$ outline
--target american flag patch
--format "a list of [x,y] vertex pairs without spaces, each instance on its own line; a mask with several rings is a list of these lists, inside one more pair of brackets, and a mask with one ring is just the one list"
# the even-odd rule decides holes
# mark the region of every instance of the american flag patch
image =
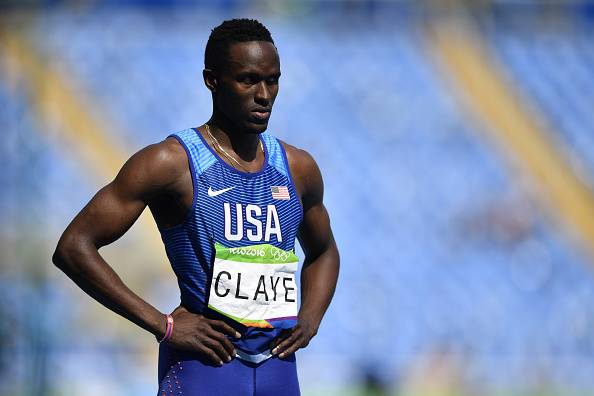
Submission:
[[273,199],[284,200],[289,200],[290,198],[289,192],[287,186],[271,186],[271,191],[272,197]]

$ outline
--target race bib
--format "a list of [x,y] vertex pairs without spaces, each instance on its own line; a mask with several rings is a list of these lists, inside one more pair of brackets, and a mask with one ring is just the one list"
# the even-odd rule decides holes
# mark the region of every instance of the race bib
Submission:
[[233,248],[228,248],[215,243],[216,254],[213,266],[213,273],[208,303],[208,307],[246,326],[266,328],[277,327],[274,322],[284,322],[297,317],[297,287],[295,281],[295,275],[298,264],[298,257],[292,252],[283,250],[269,244],[264,244]]

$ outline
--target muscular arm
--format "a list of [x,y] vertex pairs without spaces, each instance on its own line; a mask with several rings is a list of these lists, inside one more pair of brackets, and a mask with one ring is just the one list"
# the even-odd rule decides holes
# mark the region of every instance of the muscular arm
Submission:
[[128,160],[113,181],[99,191],[74,219],[66,229],[60,239],[53,257],[53,262],[87,293],[105,306],[159,337],[163,336],[165,329],[164,315],[129,289],[115,272],[99,254],[98,249],[120,238],[134,223],[151,200],[158,195],[171,190],[182,174],[184,162],[181,162],[170,142],[165,141],[145,148],[137,153]]
[[[172,138],[145,148],[130,158],[113,181],[98,192],[69,225],[61,237],[53,257],[53,262],[87,293],[103,305],[152,333],[160,340],[163,336],[166,328],[165,315],[130,290],[100,255],[98,249],[120,238],[134,223],[146,206],[158,202],[168,208],[179,206],[184,188],[191,188],[191,181],[188,171],[187,157],[182,147]],[[235,353],[233,345],[224,335],[240,337],[239,333],[222,321],[209,319],[202,315],[189,312],[180,306],[172,314],[175,321],[173,333],[168,342],[175,348],[197,351],[202,353],[215,364],[220,365],[231,360]],[[164,225],[171,221],[172,213],[163,215],[165,209],[152,212]]]
[[304,212],[304,217],[298,234],[298,238],[305,254],[305,258],[301,273],[301,305],[298,317],[298,325],[287,334],[282,335],[273,345],[278,345],[272,352],[283,357],[292,353],[298,349],[307,346],[312,337],[316,335],[323,316],[332,299],[337,281],[339,269],[339,256],[330,225],[329,215],[323,203],[323,183],[319,168],[311,156],[304,151],[287,146],[288,157],[296,187],[301,196]]

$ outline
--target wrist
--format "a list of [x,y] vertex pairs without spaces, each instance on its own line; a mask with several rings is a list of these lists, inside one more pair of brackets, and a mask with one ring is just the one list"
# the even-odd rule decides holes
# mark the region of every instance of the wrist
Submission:
[[148,321],[147,330],[153,334],[157,341],[163,338],[165,334],[166,330],[166,314],[162,313],[155,309],[155,312],[151,314],[150,321]]
[[164,327],[165,327],[162,333],[162,337],[156,336],[158,343],[161,343],[169,340],[171,337],[173,333],[174,325],[174,320],[172,315],[171,314],[167,314],[166,316],[165,314]]
[[320,324],[322,319],[322,315],[317,313],[303,310],[301,310],[298,314],[298,321],[305,321],[312,326],[317,330]]
[[159,314],[159,317],[157,321],[156,331],[153,332],[153,336],[154,335],[157,342],[163,338],[165,334],[167,326],[166,318],[166,314]]

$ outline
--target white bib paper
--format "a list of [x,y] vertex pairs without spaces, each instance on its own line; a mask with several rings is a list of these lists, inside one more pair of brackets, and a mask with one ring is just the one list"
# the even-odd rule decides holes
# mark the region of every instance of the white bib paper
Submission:
[[213,267],[213,273],[208,303],[208,307],[246,326],[269,328],[274,327],[274,322],[297,317],[297,287],[295,281],[295,275],[298,264],[298,257],[292,252],[283,250],[268,244],[256,245],[238,248],[228,248],[216,243],[216,255]]

